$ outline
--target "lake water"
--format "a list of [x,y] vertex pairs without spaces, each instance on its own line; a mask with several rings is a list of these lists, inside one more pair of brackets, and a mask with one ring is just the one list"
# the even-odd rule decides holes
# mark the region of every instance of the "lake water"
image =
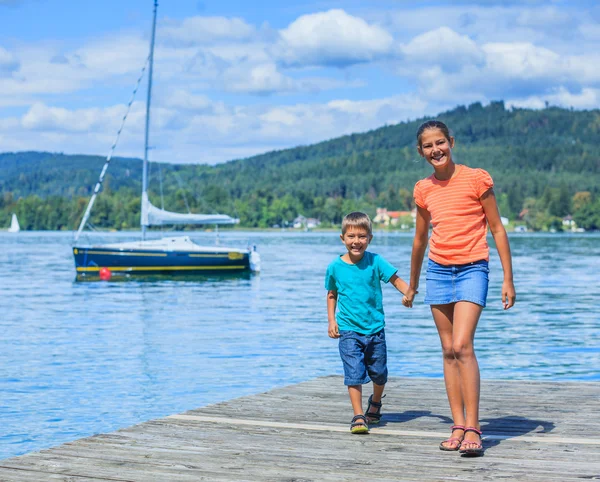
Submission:
[[[256,276],[198,279],[191,281],[76,282],[71,251],[72,233],[0,233],[0,292],[2,301],[0,355],[0,458],[23,454],[96,433],[107,432],[139,422],[321,376],[342,373],[336,342],[328,338],[323,278],[326,265],[344,249],[336,233],[222,233],[221,244],[244,245],[255,242],[262,256],[262,273]],[[476,343],[483,379],[583,380],[600,381],[600,234],[570,235],[510,235],[518,299],[515,307],[505,313],[501,308],[500,291],[502,273],[497,253],[492,249],[490,290],[487,307],[478,328]],[[439,340],[421,292],[412,311],[402,307],[400,295],[387,284],[384,288],[390,376],[442,377]],[[370,250],[380,253],[399,268],[400,277],[408,278],[412,235],[376,233]],[[113,242],[136,239],[133,233],[93,234],[91,241]],[[192,233],[192,238],[201,244],[215,241],[212,233]]]

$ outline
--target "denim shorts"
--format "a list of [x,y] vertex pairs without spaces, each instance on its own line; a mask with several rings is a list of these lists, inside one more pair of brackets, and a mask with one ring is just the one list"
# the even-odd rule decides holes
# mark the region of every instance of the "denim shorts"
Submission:
[[387,381],[388,374],[387,365],[387,350],[384,330],[383,329],[377,333],[370,335],[365,335],[352,331],[340,330],[339,349],[344,368],[344,384],[348,386],[361,385],[367,383],[372,380],[376,385],[384,385]]
[[441,265],[429,259],[426,276],[426,290],[425,303],[431,305],[449,304],[460,301],[467,301],[485,307],[487,297],[489,280],[488,276],[489,270],[487,261],[482,260],[460,265]]

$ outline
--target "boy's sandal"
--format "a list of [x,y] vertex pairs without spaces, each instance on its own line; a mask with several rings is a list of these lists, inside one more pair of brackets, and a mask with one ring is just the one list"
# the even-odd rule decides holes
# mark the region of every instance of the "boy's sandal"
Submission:
[[452,437],[445,440],[441,442],[439,446],[440,450],[445,451],[458,451],[464,438],[465,426],[459,425],[453,425],[451,428],[452,434],[456,430],[462,430],[464,434],[460,437]]
[[[478,456],[483,455],[484,451],[483,447],[481,442],[476,442],[464,440],[460,443],[459,453],[466,456]],[[478,434],[481,441],[482,431],[473,427],[469,427],[464,430],[465,434],[471,432]]]
[[365,434],[369,432],[368,423],[367,425],[367,420],[364,415],[357,415],[353,417],[350,428],[351,434]]
[[[365,415],[367,418],[368,422],[372,424],[376,424],[380,422],[381,417],[381,413],[382,402],[374,402],[372,399],[374,395],[370,395],[368,400],[368,404],[367,409]],[[376,410],[376,412],[371,412],[371,407],[374,407]],[[384,395],[382,398],[386,397]]]

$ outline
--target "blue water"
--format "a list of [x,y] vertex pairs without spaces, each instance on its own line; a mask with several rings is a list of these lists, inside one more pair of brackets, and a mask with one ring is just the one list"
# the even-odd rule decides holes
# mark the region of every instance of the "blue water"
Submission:
[[[212,277],[191,281],[76,282],[70,246],[73,234],[29,232],[16,234],[0,233],[0,298],[2,302],[0,356],[0,459],[217,402],[342,371],[335,341],[328,339],[323,278],[326,265],[344,249],[336,233],[223,233],[222,243],[243,246],[249,241],[259,246],[263,270],[259,276],[218,278]],[[600,234],[574,235],[546,235],[524,234],[511,236],[518,301],[514,309],[505,312],[501,309],[500,290],[502,275],[497,253],[492,250],[490,295],[477,334],[476,343],[483,379],[600,380]],[[413,310],[402,307],[399,294],[392,287],[384,286],[390,372],[391,376],[442,377],[438,337],[421,293]],[[401,277],[408,277],[412,235],[375,233],[372,249],[399,267]],[[92,241],[112,242],[135,239],[135,233],[94,234]],[[199,243],[214,242],[212,233],[195,233],[191,237]]]

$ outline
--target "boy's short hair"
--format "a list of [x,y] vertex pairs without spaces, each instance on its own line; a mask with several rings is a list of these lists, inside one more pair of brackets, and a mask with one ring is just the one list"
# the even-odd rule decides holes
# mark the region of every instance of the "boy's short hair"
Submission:
[[365,229],[369,235],[372,235],[372,224],[370,219],[368,215],[364,213],[360,212],[351,212],[344,217],[342,221],[342,235],[345,235],[348,228],[351,227],[359,227]]

